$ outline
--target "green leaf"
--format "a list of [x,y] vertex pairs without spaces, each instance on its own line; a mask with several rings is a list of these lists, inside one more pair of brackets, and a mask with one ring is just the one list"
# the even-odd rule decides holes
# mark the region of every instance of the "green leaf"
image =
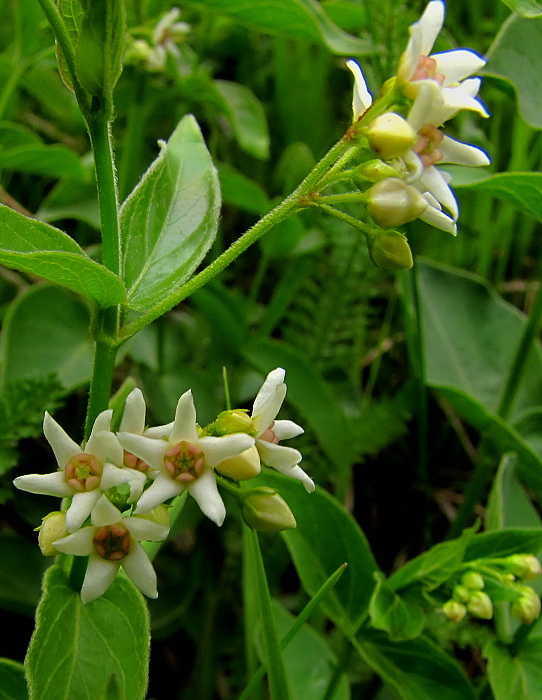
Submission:
[[496,700],[536,700],[541,697],[542,679],[542,668],[540,661],[542,654],[542,638],[532,638],[524,641],[517,654],[513,654],[509,647],[496,641],[491,641],[484,647],[483,652],[488,662],[487,669],[490,685]]
[[231,123],[236,138],[241,148],[246,152],[259,159],[265,160],[269,158],[269,136],[265,114],[262,104],[247,87],[233,82],[217,79],[214,83],[224,103],[226,113]]
[[4,321],[1,360],[3,382],[54,374],[68,392],[88,381],[91,374],[94,346],[89,334],[90,312],[87,305],[66,290],[52,286],[34,286],[20,296],[11,304]]
[[401,591],[401,594],[396,593],[383,575],[378,575],[376,587],[371,598],[369,611],[372,627],[388,632],[391,641],[402,641],[412,639],[419,636],[424,626],[425,618],[419,586],[412,586]]
[[29,144],[2,150],[0,150],[0,169],[19,172],[24,172],[52,178],[71,178],[78,182],[83,182],[88,178],[85,169],[76,153],[67,147],[60,145],[35,145]]
[[12,268],[36,275],[67,288],[95,301],[101,306],[106,307],[121,303],[125,297],[123,285],[119,278],[101,265],[90,259],[73,239],[62,231],[42,222],[28,218],[6,206],[0,205],[0,263]]
[[509,8],[525,17],[536,17],[542,15],[542,5],[536,0],[502,0]]
[[510,527],[542,527],[542,523],[527,494],[515,476],[517,458],[516,454],[507,454],[502,459],[491,489],[486,512],[485,524],[488,531],[499,530]]
[[469,561],[485,557],[495,558],[506,557],[517,553],[538,554],[542,551],[542,528],[508,528],[504,530],[485,532],[475,536],[467,546],[465,554],[464,561]]
[[218,164],[218,171],[223,200],[225,204],[229,204],[240,208],[255,214],[262,216],[271,209],[271,203],[263,189],[259,185],[228,165],[224,164]]
[[124,278],[128,292],[129,305],[138,310],[147,310],[177,291],[199,265],[213,241],[217,231],[220,202],[218,177],[196,121],[191,115],[187,115],[182,120],[157,158],[122,207],[121,221],[124,255]]
[[25,678],[23,665],[10,659],[0,658],[0,700],[28,700],[27,684]]
[[40,596],[40,586],[42,576],[47,564],[37,545],[20,535],[13,533],[0,533],[0,601],[0,608],[18,613],[32,618]]
[[392,686],[402,700],[468,700],[474,700],[478,697],[459,664],[428,639],[422,636],[416,639],[403,642],[393,642],[388,640],[383,633],[365,631],[358,638],[357,649],[362,657],[381,677],[385,682]]
[[345,572],[335,586],[321,602],[321,607],[337,625],[350,630],[355,630],[366,613],[375,583],[373,576],[377,566],[365,536],[355,521],[334,498],[319,488],[309,495],[299,483],[282,475],[267,470],[256,481],[275,488],[288,503],[297,521],[297,528],[282,533],[304,587],[312,597],[328,578],[343,562],[348,564]]
[[0,153],[5,149],[9,149],[27,145],[39,145],[43,143],[38,136],[29,129],[15,122],[5,121],[0,121],[0,144],[1,148]]
[[[83,10],[81,0],[57,0],[58,9],[66,28],[69,37],[75,53],[75,48],[78,42],[78,37],[83,17]],[[62,79],[68,88],[73,91],[73,86],[71,77],[63,53],[58,44],[56,49],[59,71]]]
[[340,55],[362,55],[372,53],[373,49],[369,42],[346,34],[334,24],[319,3],[314,0],[243,0],[198,0],[199,4],[235,18],[242,23],[258,29],[282,36],[289,36],[325,44],[333,52]]
[[30,700],[57,700],[61,698],[73,698],[79,700],[95,700],[103,694],[114,673],[122,693],[131,700],[143,700],[146,694],[149,647],[149,630],[148,613],[143,598],[126,578],[118,576],[103,596],[85,605],[81,601],[79,594],[70,588],[66,575],[60,566],[52,566],[44,578],[44,593],[37,612],[37,624],[30,645],[25,663],[30,690]]
[[517,15],[511,15],[503,25],[487,55],[488,61],[483,72],[487,74],[503,78],[513,84],[517,93],[520,114],[527,122],[536,128],[542,128],[542,55],[539,49],[542,42],[542,17],[528,18]]

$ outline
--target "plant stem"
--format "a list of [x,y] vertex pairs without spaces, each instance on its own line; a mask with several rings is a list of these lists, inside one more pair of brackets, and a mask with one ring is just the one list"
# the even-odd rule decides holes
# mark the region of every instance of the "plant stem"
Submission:
[[[98,414],[108,407],[111,391],[117,348],[99,336],[96,340],[92,375],[90,384],[85,431],[85,437],[88,438]],[[109,324],[117,326],[117,307],[99,311],[98,317],[102,327],[106,329]]]

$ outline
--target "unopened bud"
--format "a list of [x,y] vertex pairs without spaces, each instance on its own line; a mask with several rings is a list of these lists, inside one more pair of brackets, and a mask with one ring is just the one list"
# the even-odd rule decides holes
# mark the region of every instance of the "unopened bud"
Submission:
[[464,586],[460,585],[456,585],[453,590],[453,599],[462,603],[467,603],[472,595],[472,591]]
[[234,457],[225,460],[218,464],[215,468],[220,473],[237,481],[247,480],[256,476],[260,473],[261,469],[260,457],[257,448],[253,445],[242,453]]
[[253,529],[264,532],[272,533],[295,528],[296,526],[296,521],[288,505],[275,489],[267,487],[260,487],[248,493],[244,498],[241,509],[243,519],[247,525]]
[[463,586],[469,589],[474,590],[482,590],[485,586],[483,577],[480,574],[473,571],[470,571],[463,575],[461,581]]
[[369,254],[372,261],[378,268],[391,271],[412,268],[413,264],[412,254],[406,236],[398,231],[389,230],[387,231],[377,231],[369,235],[368,240],[368,244]]
[[443,613],[451,620],[455,622],[461,621],[465,616],[467,612],[467,608],[461,603],[454,600],[450,600],[445,603],[442,608]]
[[169,509],[165,506],[161,504],[151,510],[140,515],[134,516],[135,517],[146,519],[157,524],[165,527],[169,529],[170,523]]
[[254,428],[253,420],[244,409],[225,410],[219,414],[217,418],[208,428],[209,433],[216,436],[222,436],[237,433],[244,433],[255,436],[256,432]]
[[467,604],[467,609],[470,614],[476,617],[489,620],[493,615],[493,605],[491,600],[487,594],[481,591],[477,590],[472,593],[472,594]]
[[521,598],[513,603],[510,608],[511,614],[523,623],[526,624],[530,624],[540,616],[541,608],[540,598],[530,586],[525,586],[521,588]]
[[58,511],[54,511],[43,518],[42,523],[39,529],[38,542],[40,548],[44,556],[53,556],[60,553],[52,544],[62,538],[66,537],[69,533],[66,524],[66,516],[65,512]]
[[532,580],[542,573],[542,568],[538,559],[533,555],[514,555],[507,558],[506,561],[507,569],[520,579],[525,581]]
[[367,210],[373,220],[384,228],[398,226],[418,218],[429,207],[428,203],[417,189],[407,184],[402,180],[396,177],[382,180],[369,189],[367,193]]
[[373,159],[358,166],[354,169],[353,178],[363,180],[361,181],[379,182],[387,178],[397,178],[398,174],[396,170],[390,165],[379,159]]
[[148,42],[143,39],[135,39],[130,42],[126,49],[124,56],[124,63],[130,65],[137,65],[145,63],[147,61],[152,50]]
[[370,125],[367,132],[370,147],[384,160],[401,157],[406,154],[418,140],[418,135],[406,120],[399,114],[392,112],[388,112],[376,118]]

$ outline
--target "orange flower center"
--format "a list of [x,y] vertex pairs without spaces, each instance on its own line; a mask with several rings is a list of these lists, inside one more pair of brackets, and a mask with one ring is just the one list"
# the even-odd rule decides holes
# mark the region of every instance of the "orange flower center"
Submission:
[[138,458],[133,454],[125,450],[124,451],[124,455],[123,462],[124,466],[144,473],[148,471],[149,465],[142,460]]
[[423,163],[424,167],[428,167],[442,160],[444,154],[437,147],[444,137],[444,134],[437,128],[434,125],[426,124],[418,131],[419,138],[412,150],[417,153]]
[[65,479],[68,484],[78,492],[85,492],[93,490],[99,486],[102,473],[102,466],[98,461],[95,456],[88,454],[80,453],[69,460],[65,468]]
[[93,539],[93,543],[95,550],[99,556],[108,561],[119,561],[129,555],[131,542],[130,534],[126,527],[120,523],[115,524],[101,527],[97,529]]
[[181,441],[172,447],[166,454],[164,458],[165,467],[171,478],[182,483],[189,483],[194,481],[202,475],[205,463],[205,458],[203,453],[194,445],[186,441]]
[[275,444],[279,444],[279,439],[276,435],[272,429],[275,424],[274,420],[267,429],[260,435],[258,439],[269,442]]
[[439,83],[442,87],[445,81],[445,75],[441,73],[437,72],[437,62],[434,58],[426,56],[421,56],[419,60],[418,65],[412,76],[411,81],[432,79]]

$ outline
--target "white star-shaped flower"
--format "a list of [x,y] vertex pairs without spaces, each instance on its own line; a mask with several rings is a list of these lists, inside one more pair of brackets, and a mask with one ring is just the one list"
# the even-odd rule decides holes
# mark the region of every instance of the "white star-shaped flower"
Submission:
[[195,408],[191,392],[187,391],[179,400],[174,421],[169,434],[164,440],[128,432],[118,432],[118,438],[124,449],[141,459],[157,474],[153,483],[142,495],[137,504],[136,514],[148,512],[165,501],[180,494],[186,489],[197,502],[204,514],[220,526],[223,521],[226,513],[224,504],[218,491],[214,467],[224,460],[237,456],[254,444],[254,438],[244,433],[240,433],[218,437],[209,436],[199,437]]
[[79,528],[90,514],[103,491],[127,483],[130,487],[129,503],[137,500],[142,492],[146,477],[137,470],[116,466],[123,464],[123,450],[115,435],[110,430],[112,411],[107,409],[97,417],[88,441],[83,449],[69,437],[59,424],[46,412],[43,425],[44,434],[52,448],[60,470],[49,474],[31,474],[18,477],[14,480],[14,485],[19,489],[33,493],[55,496],[62,498],[72,497],[72,501],[66,513],[66,523],[70,533]]
[[353,114],[353,122],[356,122],[367,110],[372,104],[373,100],[372,96],[368,89],[362,70],[357,61],[351,59],[346,62],[347,66],[354,75],[354,82],[352,106]]
[[156,575],[140,541],[160,541],[167,537],[169,528],[141,517],[123,517],[120,511],[110,503],[106,496],[102,495],[92,509],[91,518],[92,525],[82,528],[76,532],[54,542],[54,547],[59,551],[71,555],[90,556],[81,592],[82,603],[87,603],[102,595],[114,580],[121,566],[137,588],[148,597],[154,598],[158,596]]

